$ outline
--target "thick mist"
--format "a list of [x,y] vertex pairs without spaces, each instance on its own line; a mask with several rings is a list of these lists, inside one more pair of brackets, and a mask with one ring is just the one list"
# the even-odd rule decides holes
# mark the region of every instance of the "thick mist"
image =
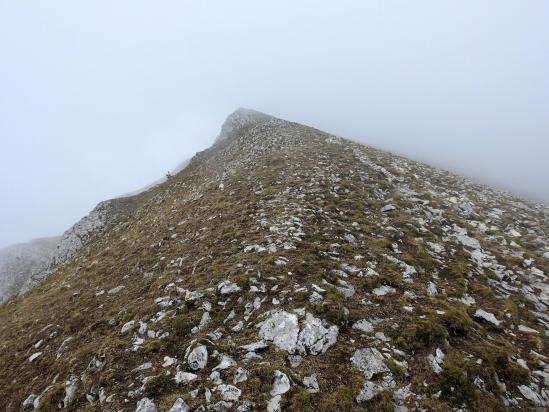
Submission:
[[210,1],[206,2],[174,1],[155,2],[130,0],[85,2],[53,1],[0,2],[0,246],[61,233],[101,201],[146,186],[189,157],[212,144],[225,117],[240,105],[315,127],[438,166],[528,198],[549,203],[549,4],[545,1],[340,1]]

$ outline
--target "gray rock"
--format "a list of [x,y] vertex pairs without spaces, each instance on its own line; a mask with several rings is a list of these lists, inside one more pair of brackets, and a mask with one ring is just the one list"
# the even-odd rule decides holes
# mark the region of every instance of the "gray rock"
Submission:
[[148,398],[143,398],[137,403],[137,407],[135,412],[158,412],[158,408],[152,400]]
[[208,359],[208,352],[206,346],[202,345],[198,345],[190,352],[187,358],[187,362],[189,366],[192,370],[197,370],[202,369],[206,366]]
[[359,393],[356,398],[357,403],[362,403],[368,401],[372,399],[383,390],[383,387],[372,382],[368,380],[364,383],[363,387]]
[[482,319],[496,326],[500,325],[501,321],[497,320],[495,316],[491,313],[483,310],[484,309],[478,309],[473,316],[476,318]]
[[123,334],[127,333],[129,331],[134,327],[135,323],[135,321],[133,320],[128,322],[127,322],[122,326],[121,331],[120,333]]
[[174,379],[177,384],[185,384],[194,380],[198,377],[196,374],[188,372],[180,371],[178,371],[175,376]]
[[248,379],[248,375],[247,370],[242,368],[238,368],[235,372],[234,378],[233,379],[233,383],[235,384],[246,381]]
[[23,408],[28,409],[34,409],[34,402],[37,397],[36,395],[32,394],[31,394],[24,400],[22,404]]
[[270,391],[271,396],[282,395],[290,390],[290,383],[289,378],[285,374],[278,370],[276,370],[274,376],[271,392]]
[[187,412],[189,411],[189,407],[182,398],[178,398],[168,412]]
[[282,311],[276,311],[271,313],[269,317],[258,325],[260,327],[259,334],[263,339],[271,341],[278,347],[291,353],[295,352],[299,330],[298,319],[297,315]]
[[361,331],[365,333],[370,333],[374,331],[374,327],[373,326],[370,322],[365,319],[361,319],[352,325],[352,329],[360,330]]
[[236,410],[236,412],[249,412],[253,411],[256,406],[256,403],[252,401],[246,400],[248,401],[244,401]]
[[318,393],[319,391],[319,385],[317,380],[317,376],[316,374],[312,374],[303,378],[303,384],[308,392],[313,393]]
[[[535,391],[532,388],[525,385],[521,385],[517,387],[517,388],[524,397],[539,406],[546,406],[547,404],[541,396]],[[534,387],[535,384],[530,385]]]
[[291,367],[294,368],[299,367],[301,364],[303,360],[303,357],[299,355],[289,355],[288,358]]
[[397,291],[395,289],[391,287],[386,285],[382,285],[382,286],[376,288],[372,290],[372,293],[378,296],[384,296],[388,294],[393,294]]
[[236,363],[232,357],[226,355],[222,355],[222,358],[219,364],[213,368],[214,372],[216,370],[223,370],[228,369],[236,365]]
[[331,346],[336,343],[338,334],[338,326],[333,326],[325,327],[320,319],[316,318],[311,314],[307,312],[303,327],[303,328],[299,334],[297,345],[299,352],[303,354],[309,353],[315,355],[323,353]]
[[267,412],[281,412],[281,404],[280,406],[281,400],[281,395],[276,395],[272,397],[268,403],[267,408]]
[[379,373],[388,372],[389,370],[385,364],[383,355],[375,348],[365,348],[363,349],[356,350],[351,358],[352,365],[360,370],[364,375],[367,379],[371,379],[375,375]]
[[222,295],[234,293],[239,292],[241,289],[237,284],[228,280],[226,280],[221,282],[218,286],[218,290]]
[[268,345],[265,341],[261,340],[253,343],[241,346],[239,347],[249,352],[253,352],[258,350],[263,349],[268,347]]
[[217,390],[224,401],[238,401],[241,395],[241,390],[236,387],[237,386],[222,384],[217,387]]
[[379,210],[382,212],[388,212],[394,210],[396,210],[396,206],[395,206],[392,204],[388,204],[384,206]]

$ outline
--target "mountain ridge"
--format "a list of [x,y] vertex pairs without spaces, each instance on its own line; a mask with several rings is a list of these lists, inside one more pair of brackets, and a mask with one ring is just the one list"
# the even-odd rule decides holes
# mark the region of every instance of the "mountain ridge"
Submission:
[[297,123],[255,116],[231,122],[212,147],[197,154],[181,172],[147,192],[125,214],[26,294],[0,306],[0,405],[6,410],[19,410],[23,405],[41,410],[171,410],[303,410],[533,410],[547,406],[549,400],[548,329],[549,209],[526,202],[427,165],[373,149]]

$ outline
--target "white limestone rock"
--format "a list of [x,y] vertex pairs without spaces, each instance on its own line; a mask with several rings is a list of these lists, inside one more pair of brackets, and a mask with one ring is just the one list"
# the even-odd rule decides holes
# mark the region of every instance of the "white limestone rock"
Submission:
[[168,412],[189,412],[189,407],[186,403],[182,398],[178,398]]
[[199,376],[193,373],[181,371],[178,371],[175,376],[174,379],[177,384],[186,384],[194,380]]
[[275,370],[274,377],[271,392],[270,391],[271,396],[281,395],[289,391],[291,386],[288,376],[279,370]]
[[351,358],[352,365],[360,370],[364,375],[367,379],[371,379],[375,375],[381,373],[388,372],[389,370],[385,364],[383,355],[375,348],[365,348],[356,350]]
[[358,330],[365,333],[370,333],[374,331],[374,329],[373,325],[369,321],[365,319],[361,319],[352,325],[352,329]]
[[380,213],[381,212],[385,213],[391,211],[396,210],[396,206],[392,204],[388,204],[384,206],[380,209]]
[[220,384],[222,385],[217,386],[216,390],[218,391],[221,397],[224,401],[238,401],[241,395],[241,390],[236,387],[236,386],[224,384]]
[[228,280],[224,280],[217,287],[219,292],[223,295],[235,293],[241,291],[241,288],[235,283]]
[[497,320],[494,314],[493,314],[482,309],[478,309],[473,315],[475,318],[482,319],[498,327],[501,323],[501,321]]
[[133,319],[132,321],[126,322],[122,327],[120,332],[121,334],[125,334],[126,333],[132,329],[133,329],[134,325],[135,325],[135,321]]
[[135,411],[136,412],[158,412],[158,408],[152,400],[148,398],[143,398],[137,403],[137,407]]
[[317,393],[320,391],[316,373],[306,376],[303,379],[303,384],[307,391],[311,393]]
[[297,347],[298,351],[302,354],[311,353],[309,354],[316,355],[326,352],[328,348],[336,343],[339,330],[337,326],[328,326],[320,319],[314,317],[311,313],[307,313],[302,329],[298,336]]
[[258,325],[260,327],[259,334],[263,339],[274,342],[273,343],[278,347],[291,353],[295,353],[299,330],[298,319],[297,315],[283,311],[276,311],[271,313],[269,317]]
[[29,363],[30,362],[32,362],[36,359],[42,355],[42,352],[37,352],[33,354],[28,358]]
[[233,384],[236,384],[247,381],[248,377],[248,373],[246,369],[239,367],[235,372],[233,380]]
[[206,366],[208,359],[208,352],[206,346],[202,345],[198,345],[191,351],[187,357],[187,362],[189,366],[192,370],[197,370],[202,369]]

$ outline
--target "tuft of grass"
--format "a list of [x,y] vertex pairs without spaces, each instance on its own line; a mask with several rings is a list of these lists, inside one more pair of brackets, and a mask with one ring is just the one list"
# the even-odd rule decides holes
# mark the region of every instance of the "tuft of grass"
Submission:
[[474,323],[467,312],[463,307],[457,306],[453,306],[445,310],[443,317],[443,321],[444,325],[448,331],[452,335],[467,336]]
[[298,412],[311,412],[315,411],[315,410],[311,402],[311,395],[306,389],[302,388],[298,388],[293,394],[291,400],[291,410]]
[[396,342],[399,346],[406,350],[415,350],[440,345],[444,342],[447,336],[446,328],[434,320],[430,320],[419,320],[418,322],[409,324],[404,328]]
[[44,412],[57,411],[64,397],[65,391],[65,386],[61,383],[57,383],[48,391],[44,395],[41,399],[37,408],[37,412]]

